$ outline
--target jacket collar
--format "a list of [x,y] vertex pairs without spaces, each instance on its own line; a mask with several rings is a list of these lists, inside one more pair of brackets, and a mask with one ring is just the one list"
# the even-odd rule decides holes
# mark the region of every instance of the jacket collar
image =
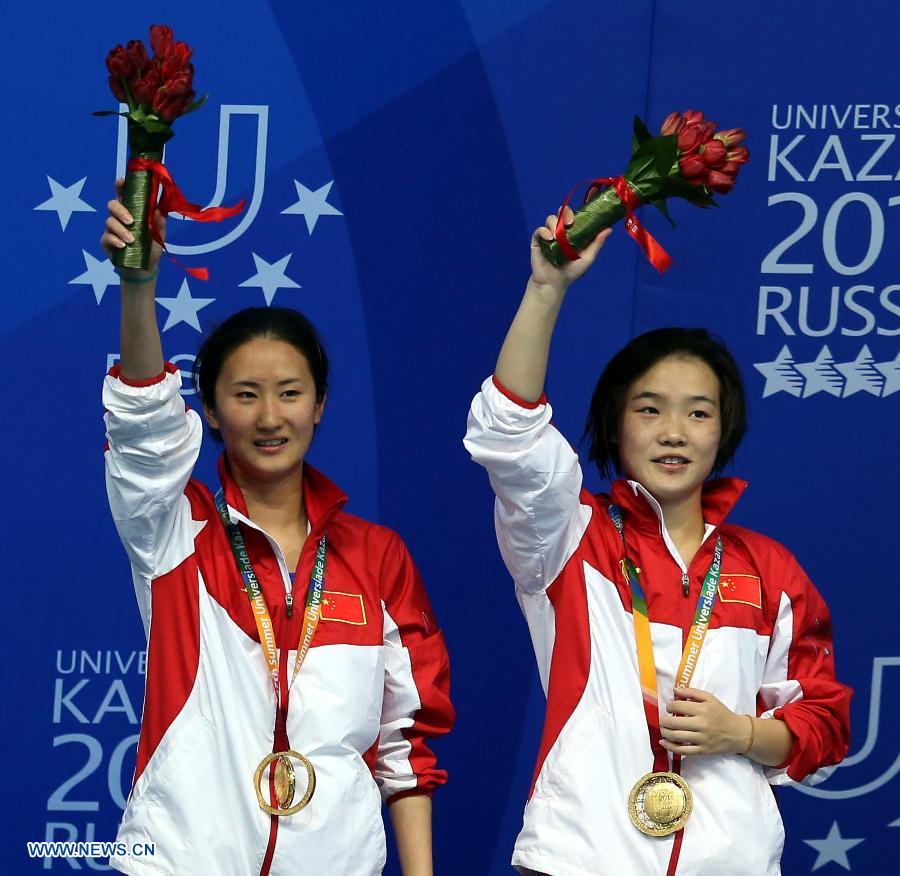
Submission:
[[[324,531],[333,517],[348,501],[346,494],[332,481],[304,460],[302,468],[302,494],[307,516],[310,522],[310,534],[316,538]],[[218,460],[218,471],[228,509],[232,522],[242,522],[259,529],[249,518],[246,503],[240,488],[232,475],[227,458],[227,454],[223,451]]]
[[[611,485],[610,501],[622,508],[629,525],[646,531],[659,532],[664,530],[664,522],[659,504],[643,486],[636,481],[618,480]],[[701,502],[704,521],[707,525],[707,535],[714,528],[721,525],[748,486],[748,482],[735,478],[719,478],[703,483]]]

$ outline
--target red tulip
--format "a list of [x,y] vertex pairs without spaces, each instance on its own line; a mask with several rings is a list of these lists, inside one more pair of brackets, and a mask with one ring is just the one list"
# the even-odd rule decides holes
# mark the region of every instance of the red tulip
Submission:
[[707,187],[714,192],[721,194],[726,194],[730,192],[734,185],[734,179],[727,175],[719,171],[714,170],[710,170],[706,182]]
[[695,126],[684,126],[678,133],[678,148],[682,155],[693,152],[704,142],[699,129]]
[[708,172],[708,168],[702,158],[699,155],[693,154],[684,157],[680,159],[679,164],[683,177],[689,182],[696,184],[703,183]]
[[180,97],[189,92],[192,86],[192,74],[188,71],[181,71],[165,82],[165,89],[171,96]]
[[745,164],[749,159],[749,152],[747,148],[742,146],[740,146],[732,150],[729,150],[728,155],[728,160],[736,164]]
[[152,104],[154,98],[161,84],[158,72],[155,68],[151,66],[142,77],[136,80],[132,85],[132,91],[135,101],[140,104]]
[[132,71],[132,65],[127,52],[121,45],[116,45],[108,54],[106,60],[106,65],[111,75],[119,79],[127,79]]
[[110,75],[108,80],[112,92],[117,100],[122,103],[127,103],[127,98],[126,93],[122,83],[121,79]]
[[180,65],[186,66],[192,55],[192,49],[184,41],[179,41],[174,43],[172,50],[173,55],[178,58]]
[[693,124],[702,123],[704,120],[704,113],[700,111],[687,110],[683,113],[683,117],[686,124]]
[[[161,72],[162,78],[169,79],[178,73],[193,67],[189,63],[189,59],[191,55],[191,50],[183,43],[178,43],[164,56],[160,59],[158,59]],[[180,45],[182,49],[178,48]]]
[[163,120],[170,121],[174,116],[172,111],[174,102],[181,99],[170,95],[165,90],[158,90],[154,95],[152,100],[151,107],[152,111]]
[[672,112],[663,123],[661,130],[661,135],[666,136],[677,133],[679,132],[684,123],[684,120],[681,114],[677,112]]
[[724,164],[721,168],[718,168],[719,172],[723,173],[733,179],[737,177],[740,169],[740,165],[729,161]]
[[152,105],[153,112],[165,121],[170,122],[185,112],[193,101],[195,93],[190,91],[182,95],[171,94],[161,88],[154,97]]
[[702,122],[697,125],[697,128],[701,135],[704,142],[714,137],[716,122]]
[[150,60],[143,42],[139,40],[130,40],[127,45],[126,51],[136,77],[150,62]]
[[727,162],[727,150],[724,143],[720,140],[716,139],[712,139],[704,143],[700,148],[699,153],[708,167],[715,168],[719,168]]
[[171,28],[165,25],[152,25],[150,29],[150,43],[155,55],[161,57],[166,56],[173,45],[173,32]]
[[744,129],[736,128],[720,131],[716,134],[716,138],[722,140],[725,144],[729,148],[737,145],[747,138],[747,133]]

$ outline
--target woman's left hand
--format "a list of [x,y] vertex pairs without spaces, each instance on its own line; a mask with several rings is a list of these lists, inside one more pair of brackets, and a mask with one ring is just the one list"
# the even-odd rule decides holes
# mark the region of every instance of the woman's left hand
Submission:
[[740,715],[730,710],[711,694],[702,690],[690,688],[675,688],[675,700],[667,704],[668,714],[661,718],[660,723],[663,747],[671,752],[686,756],[742,753],[747,747],[750,740],[751,723],[747,715]]

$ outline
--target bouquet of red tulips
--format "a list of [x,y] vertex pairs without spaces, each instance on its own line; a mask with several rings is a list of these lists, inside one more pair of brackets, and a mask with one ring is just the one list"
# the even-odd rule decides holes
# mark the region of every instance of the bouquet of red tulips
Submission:
[[[151,58],[141,40],[130,40],[125,47],[117,45],[108,54],[106,60],[111,91],[118,100],[128,105],[128,112],[100,111],[94,115],[121,115],[128,120],[129,159],[123,194],[123,202],[134,219],[133,232],[136,240],[116,253],[115,264],[120,267],[146,269],[153,239],[165,246],[155,223],[156,213],[164,215],[173,210],[198,221],[219,221],[242,210],[243,202],[231,208],[204,209],[185,200],[162,161],[164,145],[174,134],[171,126],[175,119],[199,108],[206,100],[205,96],[196,101],[193,85],[192,49],[185,42],[175,41],[172,29],[164,25],[152,25],[150,31]],[[190,269],[190,273],[203,279],[207,276],[205,269]],[[164,194],[157,201],[160,185]]]
[[176,118],[198,109],[206,98],[194,101],[193,79],[194,69],[190,61],[192,50],[185,42],[175,41],[172,29],[164,25],[153,25],[150,29],[150,44],[154,54],[150,59],[142,40],[130,40],[126,47],[117,44],[107,55],[106,63],[109,74],[109,84],[113,94],[119,101],[129,105],[128,118],[149,132],[172,135],[170,124]]
[[699,207],[716,206],[712,193],[725,194],[732,189],[741,166],[749,160],[748,149],[741,144],[748,134],[740,128],[717,131],[715,122],[705,120],[703,112],[689,110],[682,114],[673,112],[664,122],[659,136],[653,136],[641,119],[635,118],[631,160],[622,176],[590,181],[584,205],[576,212],[571,226],[564,227],[561,208],[554,241],[540,241],[546,258],[557,267],[578,258],[578,251],[588,245],[600,231],[625,217],[626,227],[658,270],[663,271],[672,263],[670,257],[638,221],[633,211],[642,203],[654,204],[671,222],[666,203],[668,197],[680,197]]

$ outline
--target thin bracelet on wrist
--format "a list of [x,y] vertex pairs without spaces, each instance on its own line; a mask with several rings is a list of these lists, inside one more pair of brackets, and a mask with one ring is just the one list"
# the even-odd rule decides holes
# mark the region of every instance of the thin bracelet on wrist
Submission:
[[119,268],[115,268],[115,273],[118,274],[122,282],[133,284],[143,284],[151,282],[157,278],[159,274],[159,269],[144,276],[140,277],[129,276],[123,275]]
[[748,744],[744,750],[740,754],[745,757],[752,750],[755,740],[755,723],[753,718],[750,714],[746,715],[750,722],[750,738]]

